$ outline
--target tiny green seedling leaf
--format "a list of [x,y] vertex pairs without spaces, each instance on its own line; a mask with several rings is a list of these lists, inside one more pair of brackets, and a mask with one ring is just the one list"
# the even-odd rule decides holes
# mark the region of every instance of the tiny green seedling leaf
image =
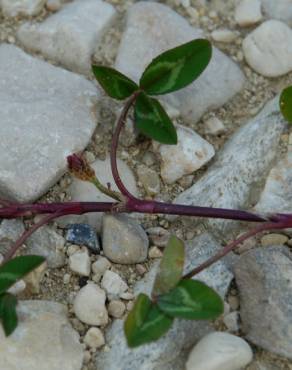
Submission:
[[121,73],[116,70],[115,69],[103,66],[99,66],[93,65],[92,70],[97,80],[108,95],[113,98],[118,100],[122,100],[132,95],[135,91],[139,89],[136,83]]
[[292,86],[289,86],[282,91],[280,98],[280,108],[283,115],[286,120],[290,123],[292,123]]
[[184,243],[180,239],[173,235],[172,235],[169,240],[162,257],[157,275],[154,284],[152,295],[156,297],[157,296],[167,293],[177,285],[182,277],[184,264],[184,254],[185,256]]
[[223,313],[223,302],[219,295],[212,289],[205,284],[197,280],[185,279],[180,282],[173,290],[166,294],[158,297],[157,304],[160,309],[169,316],[195,320],[201,320],[214,319]]
[[17,300],[15,296],[9,293],[5,293],[1,295],[0,296],[0,317],[2,321],[3,328],[6,336],[8,336],[14,331],[17,326],[18,320],[16,310]]
[[152,61],[145,70],[140,80],[140,87],[147,93],[151,95],[157,95],[169,93],[180,89],[192,83],[206,68],[211,58],[212,52],[212,48],[210,42],[204,39],[197,39],[166,51],[155,58]]
[[149,137],[161,143],[166,144],[177,144],[177,135],[175,127],[162,106],[157,100],[149,97],[144,93],[140,93],[135,104],[135,121],[136,125],[140,132]]
[[0,267],[0,294],[4,293],[11,286],[17,281],[37,267],[42,264],[45,260],[45,258],[40,256],[29,255],[27,256],[22,256],[16,257],[6,263]]
[[132,310],[128,315],[124,325],[124,329],[127,341],[129,347],[136,347],[149,342],[154,341],[158,339],[168,331],[173,321],[173,318],[169,317],[158,309],[158,307],[153,303],[151,301],[147,295],[143,294],[139,294],[135,302],[134,306]]

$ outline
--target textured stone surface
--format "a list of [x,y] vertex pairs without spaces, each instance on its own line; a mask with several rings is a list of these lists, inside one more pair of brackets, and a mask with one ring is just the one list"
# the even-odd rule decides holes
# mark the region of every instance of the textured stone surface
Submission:
[[273,212],[292,213],[292,195],[291,191],[292,181],[292,152],[288,152],[284,159],[277,163],[276,167],[273,167],[268,176],[262,193],[261,194],[259,201],[255,207],[255,210],[259,212]]
[[0,138],[0,197],[25,202],[35,200],[52,186],[66,170],[66,158],[70,153],[83,150],[89,141],[95,127],[96,118],[94,112],[94,108],[99,93],[91,82],[80,76],[53,66],[30,56],[17,47],[3,44],[0,47]]
[[103,35],[112,23],[115,17],[115,9],[109,4],[100,0],[76,0],[71,3],[66,5],[57,13],[49,17],[43,22],[39,24],[33,24],[27,23],[20,27],[17,36],[20,42],[28,49],[39,52],[48,58],[57,62],[74,71],[89,74],[91,62],[91,57],[95,50]]
[[[118,370],[122,369],[141,370],[185,370],[185,363],[188,353],[194,344],[205,334],[213,330],[209,321],[202,321],[175,320],[173,325],[169,332],[158,341],[145,346],[140,347],[133,350],[128,348],[123,333],[123,320],[116,320],[107,332],[106,337],[107,343],[111,349],[109,352],[99,352],[97,355],[97,368],[100,370]],[[217,251],[220,246],[209,234],[204,234],[186,244],[187,259],[186,270],[188,271]],[[215,289],[223,296],[225,295],[233,276],[228,270],[224,261],[220,261],[205,272],[197,276],[200,280],[204,281]],[[154,279],[157,271],[158,263],[154,263],[154,267],[150,271],[141,281],[137,283],[134,290],[136,295],[142,291],[146,294],[150,294],[152,289]]]
[[86,246],[95,253],[98,253],[100,250],[99,242],[97,238],[97,235],[95,231],[90,225],[86,224],[73,224],[68,227],[66,234],[66,240],[74,244],[80,245],[84,245]]
[[43,226],[31,235],[31,237],[27,239],[26,243],[27,247],[25,250],[25,254],[30,254],[39,255],[45,257],[49,267],[54,268],[60,267],[64,265],[65,261],[65,257],[63,252],[63,248],[65,244],[65,239],[49,226]]
[[20,301],[17,308],[19,320],[19,325],[13,334],[6,338],[0,325],[0,368],[4,370],[13,370],[17,369],[26,370],[60,370],[60,363],[63,370],[79,370],[82,368],[83,354],[83,350],[79,340],[79,336],[77,332],[73,330],[66,316],[66,307],[58,303],[47,301]]
[[41,11],[44,6],[46,2],[46,0],[1,0],[0,3],[0,9],[2,6],[2,11],[5,16],[11,17],[15,17],[21,15],[28,16],[32,16],[37,14]]
[[[112,202],[113,199],[100,192],[91,184],[74,178],[72,183],[68,190],[72,201],[92,201],[94,200],[98,202]],[[90,213],[80,216],[68,216],[60,218],[57,221],[61,227],[72,223],[87,223],[89,224],[99,231],[101,230],[102,218],[102,213]],[[111,172],[109,156],[105,161],[97,160],[93,163],[91,165],[97,175],[100,182],[105,185],[110,182],[112,189],[118,191]],[[125,162],[118,159],[117,161],[118,167],[122,181],[125,183],[129,191],[136,196],[138,196],[138,190],[137,190],[135,178],[131,170]]]
[[274,19],[278,19],[287,22],[291,27],[292,25],[292,0],[261,0],[264,13],[270,18]]
[[88,276],[90,275],[91,267],[90,259],[87,248],[77,252],[69,256],[69,266],[70,270],[82,276]]
[[103,277],[101,283],[102,288],[106,291],[107,295],[110,300],[113,300],[120,297],[122,293],[124,293],[128,288],[127,284],[124,281],[118,274],[112,271],[109,270],[105,271],[105,272]]
[[147,235],[141,226],[136,220],[132,219],[125,215],[112,215],[108,214],[103,216],[103,222],[102,243],[105,256],[113,262],[123,264],[130,264],[142,262],[146,260],[148,252],[149,243]]
[[246,341],[236,336],[227,333],[219,332],[214,332],[206,336],[194,347],[189,356],[186,366],[186,370],[237,370],[243,368],[251,362],[253,356],[251,348]]
[[[269,102],[263,110],[253,119],[239,129],[229,140],[218,154],[217,158],[214,163],[202,177],[191,187],[182,193],[175,199],[174,203],[212,207],[238,209],[242,209],[249,206],[249,199],[251,192],[256,190],[259,184],[265,177],[273,164],[278,148],[280,136],[286,124],[279,111],[278,98],[278,97]],[[233,222],[224,220],[205,220],[206,224],[214,228],[223,232],[235,225]],[[193,223],[194,219],[187,221]]]
[[159,152],[162,160],[161,175],[165,183],[171,184],[182,177],[182,176],[190,174],[202,167],[204,165],[214,156],[215,152],[213,146],[210,144],[195,132],[189,128],[178,125],[177,128],[178,141],[177,145],[161,145],[159,148]]
[[0,227],[0,253],[5,254],[17,239],[22,235],[25,230],[22,220],[18,219],[5,219],[1,222]]
[[276,20],[270,20],[263,23],[246,37],[243,42],[243,53],[248,64],[259,74],[269,77],[275,77],[283,75],[292,70],[292,30],[283,22]]
[[235,273],[236,281],[240,294],[240,311],[242,323],[242,329],[248,340],[260,347],[277,354],[292,359],[291,345],[292,341],[292,303],[291,299],[292,291],[292,256],[288,248],[277,246],[272,247],[258,248],[243,254],[235,266]]
[[[126,28],[122,38],[115,65],[117,69],[137,81],[140,77],[144,69],[152,59],[163,51],[194,39],[202,37],[202,33],[200,29],[195,29],[189,25],[185,19],[165,5],[154,2],[141,2],[135,3],[128,11]],[[194,83],[182,90],[168,95],[165,99],[173,106],[178,109],[187,121],[193,122],[198,120],[204,112],[211,108],[220,107],[242,88],[244,81],[244,77],[238,66],[230,59],[216,48],[213,48],[213,56],[209,65],[203,73]]]

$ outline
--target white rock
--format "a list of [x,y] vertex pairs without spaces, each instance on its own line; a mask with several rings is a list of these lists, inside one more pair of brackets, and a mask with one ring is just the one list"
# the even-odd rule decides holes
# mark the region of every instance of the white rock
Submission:
[[94,274],[100,274],[101,277],[105,272],[107,270],[111,267],[111,265],[110,261],[106,258],[102,256],[99,256],[97,260],[92,265],[92,270]]
[[204,122],[205,127],[205,131],[207,134],[216,135],[220,134],[226,131],[226,129],[222,121],[215,116],[212,116]]
[[8,289],[8,292],[14,295],[16,295],[20,293],[25,290],[26,286],[26,285],[25,281],[21,279],[21,280],[18,281]]
[[89,329],[85,335],[84,339],[84,343],[90,347],[91,348],[99,348],[105,344],[105,341],[103,333],[99,328],[97,328],[93,327]]
[[292,70],[292,30],[283,22],[275,20],[270,20],[265,22],[258,27],[245,38],[243,42],[243,50],[246,61],[257,73],[267,77],[277,77],[285,74]]
[[[186,20],[170,8],[162,4],[155,2],[146,2],[141,1],[136,3],[128,9],[126,28],[122,38],[117,57],[115,67],[122,72],[137,81],[140,79],[142,73],[151,60],[159,54],[166,50],[179,45],[188,41],[202,37],[202,31],[191,27]],[[219,107],[240,91],[243,86],[244,81],[244,77],[240,69],[232,60],[215,48],[213,48],[213,56],[210,63],[204,72],[194,83],[180,91],[165,96],[166,101],[172,106],[180,111],[185,120],[193,123],[199,119],[205,111]]]
[[69,256],[69,267],[71,270],[79,275],[84,276],[88,276],[90,275],[91,267],[90,257],[89,256],[88,251],[85,247],[84,249]]
[[270,172],[268,176],[262,193],[260,197],[259,201],[255,207],[256,212],[271,212],[288,213],[292,212],[292,195],[290,190],[292,181],[292,152],[288,152],[285,158],[277,163],[277,164]]
[[51,11],[57,11],[61,9],[62,5],[60,0],[47,0],[46,4],[46,8]]
[[213,146],[189,128],[178,125],[177,130],[178,141],[177,145],[161,145],[159,148],[159,152],[161,156],[162,160],[161,176],[166,183],[170,184],[181,178],[182,176],[190,174],[200,168],[210,160],[214,156],[215,152]]
[[[100,192],[91,184],[74,178],[72,183],[68,190],[72,201],[92,201],[93,199],[98,202],[110,202],[114,200]],[[99,231],[101,230],[102,218],[102,213],[90,213],[80,216],[68,216],[60,218],[57,221],[60,226],[65,226],[70,223],[88,223]],[[95,172],[100,182],[105,185],[110,182],[112,189],[118,191],[117,187],[112,176],[109,157],[107,157],[105,161],[97,160],[91,165]],[[138,190],[137,190],[135,178],[131,170],[125,162],[118,159],[117,161],[118,167],[122,180],[132,194],[138,197]]]
[[40,292],[40,284],[45,274],[47,267],[47,263],[46,261],[32,271],[27,275],[24,278],[25,284],[26,282],[27,291],[33,294],[39,294]]
[[253,25],[261,21],[262,20],[261,5],[261,0],[241,0],[237,6],[236,5],[235,14],[235,19],[236,23],[243,27],[245,27]]
[[226,326],[228,330],[228,331],[236,333],[239,329],[239,313],[238,311],[234,311],[225,315],[224,314],[223,321]]
[[80,76],[56,67],[30,56],[15,46],[3,44],[0,47],[0,119],[1,123],[0,128],[0,198],[7,198],[21,202],[28,202],[36,199],[40,196],[61,177],[67,168],[66,158],[70,153],[83,150],[88,143],[96,125],[94,110],[98,95],[98,91],[91,82]]
[[65,239],[49,226],[43,226],[35,232],[28,238],[26,242],[27,247],[25,250],[25,254],[38,255],[45,257],[49,267],[54,268],[60,267],[64,265],[65,261],[65,257],[63,252],[63,248],[65,244]]
[[115,215],[107,214],[103,216],[103,223],[102,240],[104,255],[113,262],[123,264],[130,264],[144,262],[147,258],[149,243],[147,235],[145,231],[137,221],[125,215]]
[[8,337],[5,337],[1,324],[0,329],[0,368],[4,370],[13,370],[17,369],[26,370],[60,370],[60,363],[62,370],[80,370],[82,366],[83,356],[83,350],[79,340],[79,335],[71,326],[68,320],[65,306],[54,302],[33,300],[35,301],[19,301],[17,308],[19,322],[18,326],[14,333]]
[[122,301],[118,300],[113,300],[109,303],[108,307],[108,311],[109,315],[115,318],[121,318],[124,313],[126,309],[126,308],[125,304]]
[[120,297],[121,294],[125,292],[128,288],[127,284],[126,284],[118,274],[112,271],[108,270],[107,270],[104,275],[102,279],[101,284],[102,288],[106,291],[109,299],[112,300]]
[[237,37],[237,33],[233,31],[226,29],[216,29],[218,30],[214,30],[211,34],[211,36],[214,41],[226,43],[230,43],[234,41]]
[[115,9],[109,4],[100,0],[77,0],[64,6],[59,12],[50,16],[43,22],[39,24],[33,24],[27,23],[20,27],[17,33],[18,40],[28,49],[42,53],[46,57],[59,63],[71,70],[82,73],[88,74],[90,70],[92,54],[106,31],[111,25],[115,17]]
[[292,25],[292,0],[261,0],[264,13],[270,18],[272,19],[276,19],[281,20],[288,23],[291,27]]
[[103,289],[99,288],[96,284],[90,282],[79,291],[76,296],[74,302],[74,306],[73,306],[75,314],[80,321],[89,325],[106,325],[108,322],[108,314],[105,305],[106,295]]
[[2,11],[5,16],[11,17],[15,17],[21,15],[28,16],[32,16],[38,14],[43,8],[46,1],[47,0],[1,0],[0,2],[0,6],[2,6]]
[[246,341],[236,336],[222,332],[216,332],[209,334],[199,341],[190,353],[186,366],[186,370],[238,370],[244,367],[250,363],[253,356],[251,348]]
[[[280,136],[286,126],[285,121],[279,111],[279,96],[269,102],[266,106],[258,115],[249,122],[241,127],[229,140],[218,154],[216,159],[213,164],[208,170],[195,184],[175,198],[174,203],[218,208],[243,209],[249,207],[249,200],[252,192],[258,192],[259,187],[272,165],[278,152]],[[203,223],[223,234],[232,228],[237,227],[238,223],[225,220],[208,219]],[[185,222],[191,222],[193,227],[194,223],[194,219],[184,218]]]

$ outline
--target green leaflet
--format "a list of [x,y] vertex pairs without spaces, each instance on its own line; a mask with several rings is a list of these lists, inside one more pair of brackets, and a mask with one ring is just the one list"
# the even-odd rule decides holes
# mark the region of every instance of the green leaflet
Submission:
[[158,297],[157,304],[160,309],[168,315],[174,317],[180,317],[185,319],[200,320],[214,319],[223,313],[223,302],[219,295],[212,289],[205,284],[197,280],[185,279],[180,282],[175,288],[168,293]]
[[184,243],[179,239],[176,236],[172,235],[169,240],[164,252],[154,284],[153,291],[153,296],[158,296],[167,293],[177,285],[182,277],[184,264]]
[[136,347],[141,345],[158,339],[164,334],[168,331],[172,323],[173,319],[169,317],[159,310],[156,305],[152,303],[148,296],[144,294],[139,294],[136,300],[133,308],[131,312],[129,313],[124,325],[124,329],[127,341],[129,347]]
[[177,144],[177,135],[176,130],[173,124],[165,111],[159,102],[155,99],[149,97],[144,93],[140,93],[137,99],[135,106],[135,121],[136,125],[140,132],[149,137],[161,143],[166,144]]
[[212,48],[210,42],[204,39],[196,39],[167,51],[161,54],[154,59],[145,70],[140,80],[140,87],[147,93],[151,95],[157,95],[169,93],[180,89],[192,83],[206,68],[211,58],[212,52]]
[[135,91],[140,88],[134,82],[124,75],[116,70],[115,69],[103,66],[99,66],[93,65],[92,70],[97,80],[105,91],[109,96],[115,99],[122,100],[132,95]]
[[6,336],[8,336],[14,331],[17,326],[18,321],[17,316],[16,309],[17,301],[16,297],[9,293],[5,293],[5,294],[0,295],[0,316],[4,330]]
[[283,115],[286,120],[290,123],[292,123],[292,86],[289,86],[282,91],[280,98],[280,108]]
[[11,286],[18,280],[30,272],[44,262],[45,260],[43,257],[39,256],[27,255],[29,256],[22,256],[16,257],[6,263],[0,267],[0,294],[4,293]]

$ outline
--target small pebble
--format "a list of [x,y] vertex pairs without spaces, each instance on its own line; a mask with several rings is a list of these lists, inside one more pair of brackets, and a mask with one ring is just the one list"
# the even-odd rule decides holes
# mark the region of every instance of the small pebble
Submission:
[[270,234],[264,235],[261,239],[261,243],[263,247],[265,247],[273,245],[283,245],[287,243],[288,242],[288,238],[286,235],[274,233],[272,233]]
[[158,247],[154,246],[149,249],[149,258],[153,258],[151,259],[157,258],[161,258],[163,254]]
[[60,10],[62,5],[60,0],[47,0],[46,4],[46,8],[50,11],[54,11],[53,12]]
[[241,0],[237,6],[235,10],[235,19],[236,23],[243,27],[247,27],[255,24],[261,21],[262,20],[261,5],[261,1],[259,0]]
[[88,224],[71,224],[68,228],[66,234],[66,240],[71,243],[79,245],[86,246],[95,253],[98,253],[100,250],[100,248],[96,233],[96,231]]
[[240,304],[238,296],[236,296],[230,295],[228,298],[228,302],[230,306],[231,309],[233,310],[237,310],[239,308],[239,304]]
[[110,261],[106,258],[102,256],[99,256],[97,260],[92,265],[92,270],[94,274],[100,274],[101,277],[105,272],[107,270],[111,267],[111,265]]
[[77,252],[72,255],[70,255],[69,260],[69,267],[71,270],[79,275],[84,276],[88,276],[90,275],[91,267],[91,263],[89,255],[87,249],[84,249],[79,252]]
[[150,241],[156,245],[157,246],[161,247],[165,247],[168,241],[170,236],[170,232],[167,230],[161,227],[150,227],[152,228],[148,228],[146,231],[149,236]]
[[105,344],[105,339],[102,331],[98,328],[93,327],[89,329],[85,335],[84,339],[84,343],[89,347],[92,348],[99,348]]
[[239,313],[238,311],[234,311],[227,314],[223,317],[223,321],[229,331],[235,333],[239,331]]
[[226,29],[216,29],[218,30],[214,30],[211,34],[212,39],[215,41],[225,43],[230,43],[234,41],[237,37],[237,33],[233,31]]
[[63,277],[63,283],[65,284],[69,284],[71,277],[71,275],[67,273],[65,273]]
[[216,135],[224,133],[226,130],[226,129],[222,121],[216,117],[214,116],[206,120],[204,124],[206,134]]
[[121,318],[123,315],[126,309],[126,307],[124,303],[122,301],[118,300],[113,300],[109,303],[108,307],[108,311],[109,315],[115,318]]
[[8,292],[14,295],[16,295],[22,292],[26,289],[26,285],[25,281],[21,279],[21,280],[18,281],[8,289]]
[[143,265],[139,264],[136,265],[136,270],[139,275],[144,275],[147,271],[147,270]]
[[127,284],[126,284],[118,274],[112,271],[108,270],[107,270],[104,275],[102,279],[101,284],[102,287],[107,293],[109,300],[112,300],[120,297],[121,294],[125,292],[128,288]]

